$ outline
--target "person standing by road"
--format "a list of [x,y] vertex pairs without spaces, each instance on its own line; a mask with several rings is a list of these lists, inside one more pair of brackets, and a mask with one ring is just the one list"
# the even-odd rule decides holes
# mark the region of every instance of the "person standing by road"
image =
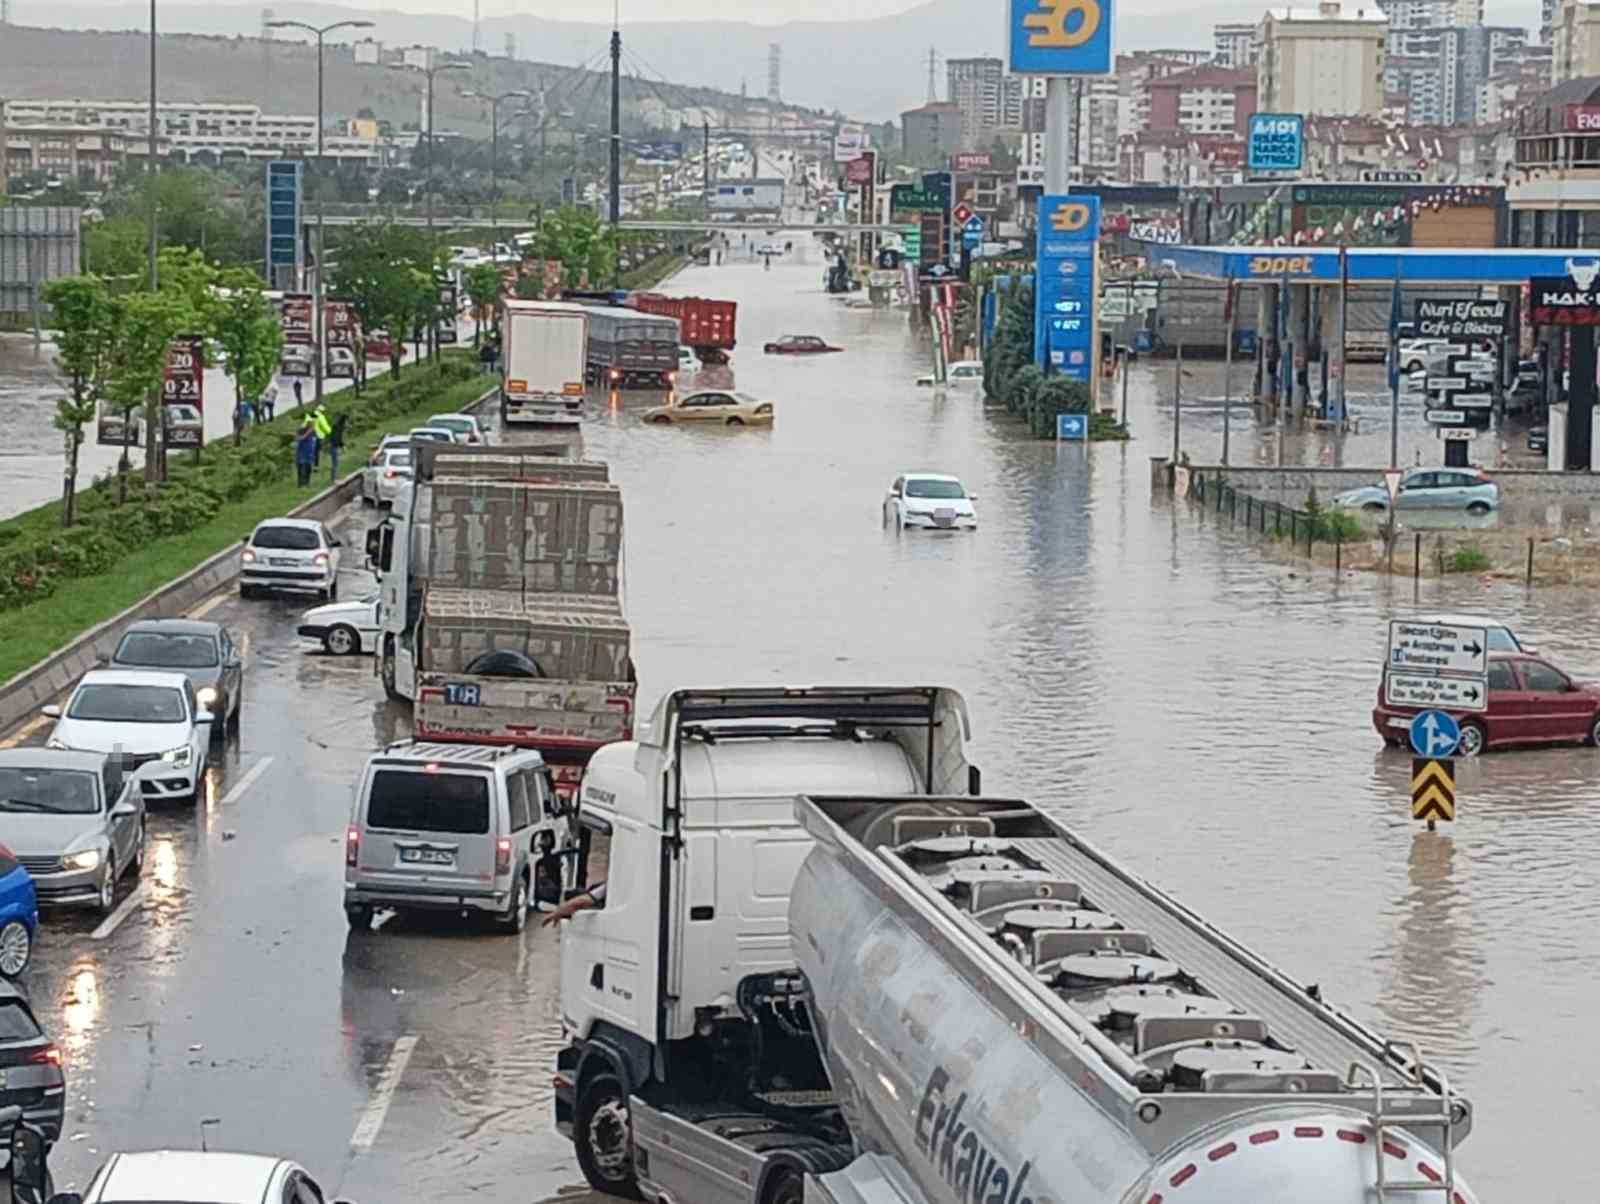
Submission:
[[258,403],[258,411],[259,421],[264,423],[272,421],[274,415],[277,390],[276,384],[269,384],[263,392]]
[[336,482],[337,478],[340,454],[344,445],[346,433],[347,414],[341,413],[333,420],[327,440],[330,459],[330,484]]
[[299,378],[293,381],[293,388],[295,399],[297,409],[303,409],[303,383]]
[[319,466],[322,448],[331,434],[332,426],[324,404],[318,403],[311,417],[311,421],[316,441],[313,448],[313,467]]
[[295,451],[298,484],[303,488],[311,483],[317,440],[312,420],[308,417],[303,422],[296,436]]

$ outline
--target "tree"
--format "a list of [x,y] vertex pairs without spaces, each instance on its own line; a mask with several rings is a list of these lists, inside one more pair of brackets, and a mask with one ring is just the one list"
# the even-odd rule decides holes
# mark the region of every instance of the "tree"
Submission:
[[[250,269],[233,269],[220,275],[221,296],[211,309],[210,332],[220,346],[225,370],[233,380],[236,397],[241,401],[258,399],[271,383],[278,367],[283,345],[282,331],[276,311],[263,292],[261,279]],[[240,435],[236,426],[236,442]]]
[[86,269],[103,278],[125,277],[139,279],[147,272],[148,234],[145,224],[139,219],[131,217],[118,217],[85,224],[83,228],[83,253]]
[[597,214],[591,210],[574,206],[564,206],[544,214],[535,243],[537,258],[560,261],[563,269],[563,282],[566,287],[579,287],[586,282],[609,279],[614,269],[617,253],[616,239],[612,229],[601,224]]
[[485,312],[491,313],[500,293],[502,283],[500,269],[492,263],[483,263],[472,266],[465,274],[465,288],[472,303],[475,326],[474,333],[474,345],[478,344]]
[[[111,354],[105,395],[122,410],[125,420],[135,408],[144,408],[146,428],[146,493],[154,494],[157,479],[156,440],[161,417],[160,404],[166,355],[172,340],[195,329],[196,317],[182,293],[175,290],[133,292],[114,300],[121,312],[117,340]],[[125,500],[128,462],[126,447],[118,469],[122,477],[119,497]]]
[[94,420],[111,349],[116,337],[114,310],[103,281],[91,274],[57,279],[44,285],[43,298],[52,310],[56,326],[57,365],[66,376],[71,394],[58,400],[53,424],[66,435],[66,468],[63,481],[62,525],[69,528],[75,520],[76,486],[84,423]]
[[421,231],[380,221],[356,226],[331,255],[330,290],[350,302],[365,331],[387,330],[391,337],[391,372],[400,374],[401,341],[419,318],[425,292],[430,292],[428,313],[437,308],[437,288],[433,283],[432,259],[426,237]]

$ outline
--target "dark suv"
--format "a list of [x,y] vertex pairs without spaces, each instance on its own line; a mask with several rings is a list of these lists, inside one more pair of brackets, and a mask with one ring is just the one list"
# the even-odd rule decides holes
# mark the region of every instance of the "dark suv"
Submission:
[[16,1105],[22,1108],[24,1120],[40,1129],[51,1144],[60,1138],[64,1117],[65,1083],[60,1050],[43,1031],[25,995],[16,985],[0,979],[0,1068],[3,1072],[0,1089],[0,1107]]

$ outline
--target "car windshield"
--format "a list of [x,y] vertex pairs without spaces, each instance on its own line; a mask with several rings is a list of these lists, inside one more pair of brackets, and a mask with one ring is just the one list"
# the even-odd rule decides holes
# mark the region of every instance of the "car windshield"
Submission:
[[467,431],[473,428],[473,422],[470,418],[455,416],[436,417],[430,420],[432,425],[452,430]]
[[260,528],[255,532],[252,542],[255,547],[274,549],[301,550],[313,550],[321,546],[317,531],[307,528],[283,526],[268,526]]
[[450,434],[444,431],[434,430],[413,430],[410,438],[423,440],[442,441],[450,442]]
[[915,479],[907,481],[904,495],[915,498],[942,499],[960,499],[966,496],[963,486],[956,481],[927,479]]
[[1486,629],[1488,647],[1490,651],[1521,651],[1521,647],[1509,629],[1491,626]]
[[390,451],[387,456],[387,464],[392,467],[410,467],[412,463],[412,456],[409,449]]
[[757,404],[759,399],[748,393],[742,392],[735,392],[731,395],[738,401],[744,404]]
[[71,814],[89,814],[97,812],[99,807],[95,784],[97,775],[88,771],[25,767],[2,767],[0,771],[0,812],[17,812]]
[[488,778],[478,774],[380,769],[374,774],[367,812],[367,823],[372,828],[470,835],[489,832],[489,807]]
[[182,694],[179,690],[168,687],[126,684],[90,683],[80,687],[66,713],[68,718],[81,720],[138,723],[182,723],[186,716]]
[[125,634],[113,657],[114,663],[132,666],[188,669],[214,667],[219,663],[215,638],[209,634],[193,633],[136,632]]

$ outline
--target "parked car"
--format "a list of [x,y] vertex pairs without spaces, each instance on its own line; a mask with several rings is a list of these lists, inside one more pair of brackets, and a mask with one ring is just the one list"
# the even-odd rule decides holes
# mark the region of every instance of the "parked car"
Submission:
[[413,479],[413,457],[409,446],[400,446],[381,451],[376,461],[363,467],[361,477],[361,496],[364,503],[380,506],[392,505],[401,487]]
[[344,1204],[317,1184],[303,1168],[288,1160],[270,1156],[215,1151],[167,1150],[112,1154],[95,1173],[81,1197],[80,1204],[165,1204],[177,1200],[209,1201],[219,1204],[319,1204],[326,1200]]
[[[119,760],[102,753],[29,748],[0,750],[0,841],[30,874],[38,900],[46,904],[90,906],[103,915],[114,909],[116,883],[125,872],[138,876],[143,866],[145,842],[145,804],[136,776],[125,772]],[[0,925],[0,964],[5,960],[5,937]]]
[[763,350],[767,354],[816,354],[842,351],[843,348],[830,345],[817,336],[803,335],[787,335],[775,341],[766,343]]
[[[1477,514],[1487,513],[1499,507],[1499,488],[1486,471],[1476,468],[1412,468],[1403,473],[1394,504],[1397,509],[1455,509]],[[1378,513],[1389,510],[1390,501],[1386,485],[1380,483],[1341,492],[1332,499],[1334,507]]]
[[48,748],[118,754],[124,771],[135,771],[145,800],[179,801],[194,800],[201,785],[210,739],[211,712],[199,704],[193,687],[185,676],[174,672],[100,668],[84,674],[65,706],[47,705],[42,713],[58,720],[48,740]]
[[325,367],[325,376],[329,378],[347,377],[353,379],[356,375],[356,360],[354,350],[344,346],[330,346],[327,353],[327,361]]
[[728,426],[771,425],[775,417],[773,405],[744,392],[715,390],[704,390],[687,394],[667,404],[646,410],[641,416],[642,421],[655,424],[678,423],[710,423]]
[[344,908],[351,927],[367,929],[376,908],[444,911],[492,916],[504,932],[522,931],[535,880],[534,854],[535,832],[556,830],[557,818],[551,778],[540,754],[530,750],[404,741],[370,757],[357,791],[346,838]]
[[203,442],[203,415],[199,408],[186,403],[162,404],[163,432],[164,441],[169,448],[188,447],[199,447]]
[[280,364],[280,374],[284,376],[313,376],[315,372],[315,357],[313,348],[308,344],[286,344],[282,350]]
[[941,529],[977,529],[977,519],[973,496],[968,494],[960,480],[954,476],[928,473],[908,473],[896,478],[885,497],[882,506],[882,525],[903,529],[909,527]]
[[307,611],[302,616],[297,631],[300,636],[319,641],[328,653],[335,656],[358,655],[375,651],[379,629],[380,592],[374,591],[357,600],[330,603]]
[[680,371],[693,371],[697,365],[697,360],[692,350],[687,347],[679,346],[677,350],[678,367]]
[[427,422],[427,429],[442,429],[450,432],[459,443],[478,445],[487,442],[485,433],[475,417],[471,415],[457,413],[432,415]]
[[[1600,686],[1579,683],[1547,660],[1524,653],[1489,652],[1487,672],[1487,709],[1481,712],[1451,712],[1460,727],[1461,741],[1456,755],[1470,757],[1490,748],[1553,743],[1600,743]],[[1377,733],[1390,745],[1405,744],[1410,723],[1421,708],[1392,706],[1386,703],[1381,679],[1372,718]]]
[[38,927],[38,913],[36,888],[29,873],[14,852],[0,844],[0,974],[10,979],[19,976],[28,966]]
[[[59,1140],[64,1119],[65,1081],[61,1050],[45,1032],[27,994],[16,983],[0,981],[0,1107],[20,1107],[22,1120],[37,1130],[47,1146]],[[59,1197],[50,1204],[62,1204]]]
[[312,590],[329,602],[337,598],[341,543],[320,521],[286,518],[265,520],[258,524],[241,552],[240,597],[249,597],[262,590]]
[[112,668],[165,669],[183,673],[195,688],[197,701],[217,716],[213,735],[220,734],[225,727],[237,727],[240,718],[244,667],[241,648],[222,625],[210,621],[179,619],[139,620],[128,627],[106,664]]

